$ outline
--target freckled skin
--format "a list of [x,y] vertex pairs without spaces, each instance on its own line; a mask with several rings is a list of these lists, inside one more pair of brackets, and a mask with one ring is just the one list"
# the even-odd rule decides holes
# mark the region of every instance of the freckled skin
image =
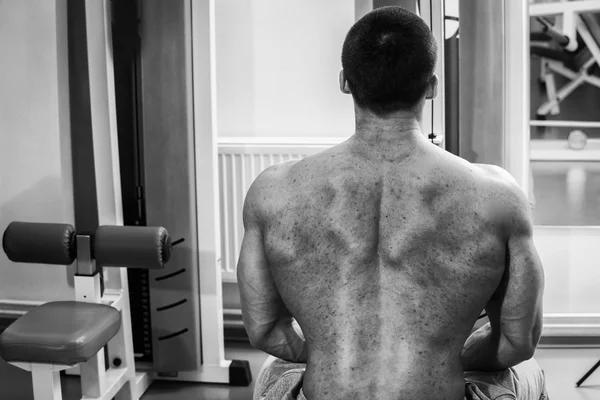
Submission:
[[306,338],[309,351],[303,390],[309,400],[322,399],[464,399],[464,381],[459,354],[478,316],[501,281],[506,259],[505,187],[493,169],[468,163],[423,140],[406,157],[378,157],[361,150],[355,138],[351,139],[327,151],[300,161],[281,164],[271,170],[271,179],[262,187],[261,198],[264,212],[263,241],[271,275],[286,306],[298,322]]

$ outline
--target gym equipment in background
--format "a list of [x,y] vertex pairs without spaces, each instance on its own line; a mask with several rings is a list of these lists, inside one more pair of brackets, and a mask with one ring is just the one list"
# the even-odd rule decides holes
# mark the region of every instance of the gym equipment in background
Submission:
[[[548,99],[537,108],[537,119],[543,119],[549,115],[558,115],[560,111],[560,103],[580,86],[587,83],[600,88],[600,78],[595,74],[599,71],[600,63],[600,26],[596,16],[589,12],[600,11],[600,7],[596,4],[581,10],[572,9],[573,5],[568,2],[560,3],[535,4],[530,7],[532,15],[542,28],[541,32],[533,32],[531,36],[531,54],[540,57],[542,61],[541,66],[540,81],[544,87]],[[545,15],[563,14],[562,29],[558,29]],[[568,79],[568,83],[559,88],[556,87],[554,74],[558,74]]]
[[197,85],[208,98],[212,77],[208,55],[210,51],[209,2],[117,0],[112,3],[112,26],[121,192],[124,225],[159,225],[168,227],[174,238],[186,238],[165,270],[129,270],[134,347],[138,366],[154,371],[158,379],[230,384],[246,386],[252,381],[248,362],[243,360],[225,360],[224,353],[223,311],[221,288],[218,221],[218,204],[215,196],[217,184],[216,148],[210,121],[210,104],[198,97]]
[[591,374],[597,370],[600,366],[600,359],[593,367],[584,374],[576,384],[577,387],[580,387]]
[[[531,53],[542,58],[541,80],[544,85],[548,99],[537,109],[537,118],[543,120],[549,115],[556,115],[560,113],[559,105],[564,99],[580,86],[587,83],[600,88],[600,79],[597,75],[600,65],[600,25],[596,15],[592,14],[600,12],[600,3],[596,1],[562,1],[564,2],[536,3],[530,5],[530,16],[536,19],[542,26],[542,33],[532,33],[531,40],[541,42],[554,42],[558,50],[552,48],[548,46],[537,44],[531,46]],[[578,126],[597,127],[598,123],[589,121],[536,121],[532,126],[559,126],[574,127]],[[587,142],[587,136],[580,131],[571,131],[567,143],[570,148],[576,150],[583,150]],[[570,80],[567,84],[557,90],[554,81],[554,72]],[[562,29],[557,29],[546,17],[562,15]],[[575,384],[578,388],[600,365],[600,360]]]
[[448,36],[448,24],[455,23],[457,26],[459,22],[459,17],[445,16],[445,26],[446,32],[444,44],[445,96],[444,113],[445,119],[445,149],[458,157],[460,148],[459,143],[460,134],[459,123],[459,32],[458,26],[455,32]]
[[68,224],[12,222],[3,233],[2,247],[8,258],[15,263],[38,263],[69,266],[76,260],[75,301],[58,301],[46,303],[30,311],[11,324],[0,336],[0,356],[12,365],[32,372],[34,400],[62,400],[60,371],[78,366],[81,374],[82,399],[89,400],[138,400],[150,382],[146,373],[136,373],[131,332],[129,302],[121,281],[104,291],[102,287],[102,269],[108,267],[162,270],[171,257],[171,240],[165,228],[141,227],[99,226],[94,235],[77,234],[74,227]]
[[[75,285],[76,297],[82,289],[104,292],[104,298],[116,292],[120,293],[122,326],[132,326],[123,340],[129,340],[134,348],[133,359],[126,361],[128,374],[136,371],[135,382],[124,399],[138,399],[155,379],[228,384],[248,386],[252,379],[248,362],[243,360],[226,360],[224,356],[223,317],[219,253],[216,150],[210,98],[215,92],[211,60],[215,57],[211,45],[214,33],[214,3],[185,0],[133,2],[133,19],[124,21],[133,25],[124,31],[134,35],[131,42],[120,42],[118,36],[113,43],[133,44],[136,71],[118,68],[113,76],[113,56],[121,54],[113,46],[112,34],[121,28],[121,7],[132,6],[126,1],[92,1],[68,0],[57,4],[57,14],[67,22],[66,30],[57,37],[68,50],[69,101],[61,104],[70,119],[70,137],[74,222],[79,236],[92,238],[105,226],[134,225],[122,229],[138,229],[148,225],[165,226],[181,245],[162,269],[128,271],[124,268],[101,268],[92,284],[82,282]],[[128,120],[122,108],[127,99],[114,93],[128,72],[141,82],[140,91],[131,91],[130,105],[136,108]],[[64,370],[67,375],[86,375],[81,367]],[[115,260],[100,255],[100,261],[114,266]],[[128,247],[128,239],[111,245]],[[78,259],[97,255],[82,255],[78,245]],[[144,43],[142,52],[138,35]]]

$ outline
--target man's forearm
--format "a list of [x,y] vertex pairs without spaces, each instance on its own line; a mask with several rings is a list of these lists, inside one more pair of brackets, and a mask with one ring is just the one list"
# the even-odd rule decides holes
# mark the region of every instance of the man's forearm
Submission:
[[263,351],[278,358],[291,362],[306,363],[308,353],[306,343],[299,327],[295,321],[291,318],[286,318],[280,320],[267,334],[260,342],[258,347]]
[[512,367],[528,358],[527,356],[517,351],[509,345],[505,338],[500,335],[492,333],[491,325],[488,322],[476,331],[472,333],[465,343],[461,357],[462,364],[465,371],[497,371]]

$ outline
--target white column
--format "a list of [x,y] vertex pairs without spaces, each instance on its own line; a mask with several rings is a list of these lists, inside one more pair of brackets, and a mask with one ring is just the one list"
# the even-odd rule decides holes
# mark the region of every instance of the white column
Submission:
[[[111,9],[109,0],[85,0],[89,75],[95,170],[97,189],[99,225],[122,225],[123,221],[116,109],[112,44]],[[120,370],[124,372],[125,377],[122,390],[118,393],[117,399],[132,399],[135,395],[135,383],[136,377],[129,300],[127,273],[125,268],[108,268],[104,270],[106,279],[106,292],[120,293],[121,328],[119,332],[106,348],[111,364],[116,357],[121,360]],[[118,374],[105,371],[104,350],[102,350],[89,361],[81,365],[82,389],[90,396],[102,393],[106,390],[115,390],[108,378]]]
[[[439,81],[438,86],[438,94],[436,98],[431,101],[432,105],[432,130],[436,135],[440,136],[445,134],[445,62],[444,54],[445,34],[445,0],[436,0],[431,2],[431,20],[430,27],[438,45],[438,58],[435,73],[438,77]],[[444,148],[443,136],[437,138],[441,141],[440,146]]]
[[214,0],[191,2],[193,94],[194,118],[196,185],[198,190],[197,207],[199,264],[201,273],[199,275],[203,367],[228,367],[230,362],[224,360],[223,317],[220,242],[220,229],[218,191],[216,89],[215,21]]
[[529,44],[529,17],[528,2],[508,0],[504,0],[504,25],[505,45],[504,114],[504,167],[515,179],[532,200],[533,192],[530,187],[530,158],[529,151],[530,133],[529,122],[530,92],[529,59],[530,55]]

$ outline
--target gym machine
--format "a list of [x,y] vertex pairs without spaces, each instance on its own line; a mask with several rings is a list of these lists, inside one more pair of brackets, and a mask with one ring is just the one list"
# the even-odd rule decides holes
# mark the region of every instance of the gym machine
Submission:
[[[76,301],[53,301],[34,308],[9,326],[0,336],[0,356],[12,365],[31,372],[35,400],[62,400],[60,372],[77,366],[81,376],[82,399],[93,400],[127,400],[138,399],[150,383],[148,374],[136,373],[131,332],[131,321],[124,267],[162,270],[171,255],[171,240],[165,228],[112,226],[99,226],[93,235],[76,233],[74,227],[68,224],[12,222],[3,234],[2,247],[9,260],[18,263],[38,263],[70,266],[76,259],[75,289]],[[108,288],[103,287],[103,269],[114,266]]]
[[[600,25],[594,13],[600,11],[600,3],[596,2],[566,2],[555,4],[539,3],[530,5],[530,12],[541,27],[541,31],[532,33],[531,41],[539,43],[531,45],[531,54],[542,58],[540,78],[540,83],[544,86],[548,99],[537,108],[537,119],[544,119],[550,115],[558,115],[560,111],[560,103],[579,87],[585,84],[600,87],[600,81],[595,72],[600,64]],[[555,73],[569,80],[566,84],[558,89],[555,83]],[[562,25],[561,30],[546,17],[557,15],[562,17]]]
[[[128,270],[132,306],[134,347],[139,366],[153,370],[160,379],[249,385],[251,378],[247,361],[224,360],[223,315],[220,269],[217,187],[217,154],[213,111],[214,69],[210,59],[215,56],[212,39],[213,14],[212,1],[198,3],[187,0],[165,1],[113,0],[111,9],[112,43],[115,77],[115,92],[121,188],[124,224],[135,226],[166,226],[175,238],[186,240],[164,271]],[[138,317],[149,312],[149,319]],[[169,340],[160,340],[164,333]]]
[[[121,324],[130,326],[131,333],[121,339],[131,341],[134,361],[122,361],[120,369],[134,384],[116,399],[139,399],[154,379],[227,384],[245,386],[252,380],[248,361],[224,359],[223,318],[219,257],[216,151],[214,119],[214,2],[193,2],[189,0],[129,2],[65,0],[56,3],[66,15],[69,65],[69,105],[76,237],[88,237],[92,242],[105,226],[142,229],[152,226],[165,226],[179,245],[167,264],[158,269],[99,268],[93,286],[101,301],[116,290],[120,291]],[[136,19],[130,30],[121,25],[122,9],[129,7]],[[64,372],[88,380],[84,359],[76,359],[83,364]],[[90,256],[77,253],[77,265],[92,265],[96,250],[91,246]],[[110,399],[99,388],[91,395],[84,393],[84,399]],[[113,41],[112,35],[131,35],[129,43]],[[134,87],[128,92],[121,89],[127,78]],[[56,388],[56,373],[44,378]],[[134,50],[134,56],[123,53],[122,45]],[[98,352],[93,361],[100,371],[100,356]],[[127,237],[120,236],[121,244],[131,243]],[[103,385],[93,378],[94,386]],[[109,341],[107,355],[112,352]]]

